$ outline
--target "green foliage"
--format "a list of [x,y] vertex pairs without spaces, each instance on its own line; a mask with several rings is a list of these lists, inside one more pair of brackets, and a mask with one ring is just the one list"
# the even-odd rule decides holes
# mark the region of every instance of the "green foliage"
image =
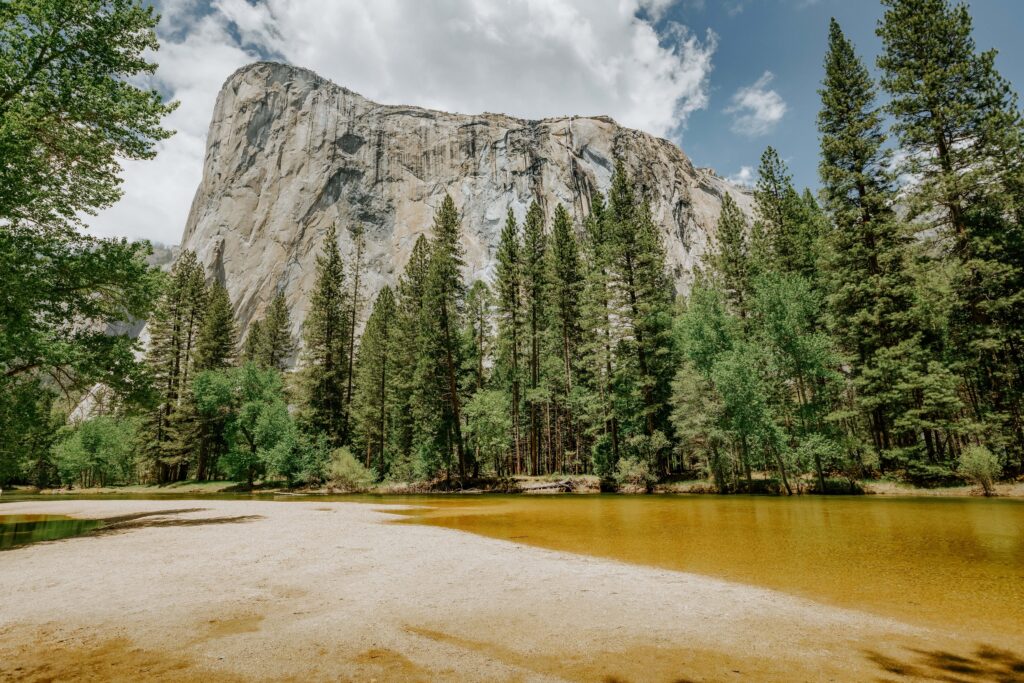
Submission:
[[158,92],[137,87],[140,76],[153,73],[157,65],[146,58],[159,47],[154,30],[159,18],[151,7],[137,0],[10,0],[0,5],[0,160],[0,218],[18,227],[25,225],[69,238],[72,228],[81,225],[80,213],[92,214],[113,204],[120,196],[120,159],[147,159],[154,156],[156,143],[172,134],[160,126],[160,120],[175,107],[164,104]]
[[220,369],[231,366],[235,361],[237,350],[237,327],[234,317],[233,307],[226,289],[221,283],[215,281],[209,286],[205,310],[196,341],[196,350],[195,363],[198,370]]
[[460,241],[461,221],[452,199],[447,195],[434,216],[433,233],[422,291],[422,300],[417,322],[416,357],[413,409],[417,427],[413,447],[420,455],[424,473],[432,476],[442,472],[449,476],[456,471],[460,479],[466,479],[467,459],[463,441],[459,374],[463,366],[459,336],[465,300],[465,285],[462,277],[463,253]]
[[68,427],[63,436],[53,447],[53,457],[62,482],[85,488],[130,483],[134,480],[136,463],[135,455],[137,447],[139,423],[137,419],[108,416],[99,416]]
[[[936,235],[933,255],[953,265],[950,281],[951,302],[948,335],[952,348],[951,359],[964,382],[973,421],[982,426],[988,446],[1013,453],[1024,467],[1024,384],[1022,380],[1024,329],[1024,165],[1024,133],[1016,95],[995,68],[995,50],[978,52],[972,36],[972,21],[966,4],[951,5],[947,0],[884,0],[885,13],[877,31],[884,48],[877,62],[882,72],[881,84],[890,96],[886,109],[894,119],[893,130],[906,154],[899,170],[916,178],[904,197],[910,218]],[[929,442],[929,456],[945,455]]]
[[649,492],[657,481],[657,477],[651,469],[649,462],[644,458],[625,457],[618,462],[615,469],[614,479],[619,489],[629,492]]
[[265,367],[284,370],[287,366],[295,349],[295,343],[292,336],[290,315],[283,291],[278,291],[271,301],[261,325],[259,339],[261,343],[257,352],[257,363]]
[[510,448],[512,435],[509,398],[506,392],[498,390],[485,390],[476,393],[467,403],[465,408],[466,422],[466,435],[468,442],[478,453],[482,464],[489,465],[492,472],[502,474],[504,459]]
[[522,400],[523,346],[523,329],[524,319],[522,281],[522,245],[517,222],[510,207],[501,235],[496,257],[496,282],[497,338],[496,365],[493,373],[496,384],[509,394],[511,414],[511,434],[514,456],[509,469],[519,474],[523,467],[521,450],[520,427],[520,412]]
[[363,492],[372,487],[376,480],[376,473],[360,464],[347,447],[343,447],[332,451],[329,469],[329,481],[332,486],[347,492]]
[[[310,431],[324,434],[332,444],[340,444],[345,436],[346,420],[350,407],[346,392],[349,372],[347,361],[347,349],[350,333],[350,320],[346,309],[345,278],[342,258],[338,247],[336,231],[332,224],[325,235],[323,251],[317,258],[317,277],[310,298],[309,311],[303,323],[304,354],[301,381],[304,418]],[[262,336],[262,327],[249,333]],[[254,341],[253,346],[263,343]]]
[[390,463],[400,451],[396,433],[392,426],[396,417],[394,413],[399,403],[396,393],[398,386],[398,351],[396,347],[398,311],[393,293],[389,286],[379,292],[361,340],[355,366],[355,392],[353,402],[354,442],[366,453],[367,467],[374,463],[380,476],[387,476]]
[[184,480],[188,475],[191,463],[191,441],[195,437],[194,420],[190,394],[192,377],[194,373],[200,330],[204,319],[207,296],[204,271],[194,252],[185,250],[174,267],[149,322],[149,345],[146,356],[153,395],[151,409],[146,417],[144,429],[146,434],[143,449],[146,478],[161,483]]
[[985,496],[991,496],[994,491],[994,484],[1002,474],[1002,464],[999,458],[984,446],[972,445],[964,449],[959,458],[959,470],[960,474],[982,487]]
[[227,449],[222,458],[222,468],[229,478],[245,480],[251,487],[259,477],[283,477],[290,485],[298,480],[305,470],[312,471],[311,476],[320,474],[323,466],[315,461],[317,454],[308,452],[320,445],[303,437],[289,413],[281,373],[248,362],[237,368],[202,372],[195,379],[192,389],[199,416],[221,421]]
[[137,77],[154,72],[146,53],[158,48],[154,31],[158,16],[141,2],[126,0],[14,0],[0,4],[0,179],[0,310],[0,478],[26,479],[47,483],[54,473],[47,457],[52,430],[50,405],[58,392],[71,402],[93,383],[104,382],[121,400],[140,400],[145,385],[133,340],[125,333],[126,323],[147,318],[158,291],[157,274],[144,263],[150,252],[148,244],[80,235],[81,217],[111,206],[121,196],[119,160],[152,158],[156,143],[171,134],[160,126],[160,119],[172,109],[155,91],[137,88]]
[[746,218],[730,194],[726,193],[723,198],[721,212],[717,226],[716,237],[716,250],[709,257],[712,271],[718,274],[732,310],[741,316],[745,316],[750,295],[750,244]]

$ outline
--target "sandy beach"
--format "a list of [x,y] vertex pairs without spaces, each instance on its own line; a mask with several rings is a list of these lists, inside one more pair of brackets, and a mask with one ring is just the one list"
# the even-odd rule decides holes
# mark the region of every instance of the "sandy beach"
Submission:
[[123,518],[97,533],[0,552],[0,680],[261,680],[732,681],[904,680],[908,677],[960,676],[954,680],[1023,680],[1024,662],[1004,650],[949,633],[714,578],[541,549],[431,526],[392,523],[399,518],[378,505],[326,502],[55,500],[3,504],[2,514],[60,514],[89,518]]

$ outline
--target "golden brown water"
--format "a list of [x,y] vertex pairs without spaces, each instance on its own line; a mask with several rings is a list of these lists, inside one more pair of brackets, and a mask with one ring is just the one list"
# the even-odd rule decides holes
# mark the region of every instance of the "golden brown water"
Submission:
[[1024,646],[1024,502],[1005,500],[918,498],[908,499],[808,497],[798,498],[687,496],[519,496],[423,500],[427,508],[409,512],[415,521],[542,547],[691,572],[775,589],[833,604],[893,616],[912,623],[949,628],[979,637],[987,636],[1009,645]]

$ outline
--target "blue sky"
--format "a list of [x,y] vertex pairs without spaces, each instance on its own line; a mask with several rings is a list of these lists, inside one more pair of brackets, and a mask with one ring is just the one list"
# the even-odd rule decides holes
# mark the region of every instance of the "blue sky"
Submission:
[[[829,16],[835,15],[872,66],[880,43],[873,33],[882,9],[877,0],[372,0],[150,0],[162,15],[157,31],[162,48],[153,56],[159,67],[148,83],[181,104],[166,121],[178,134],[159,144],[157,160],[124,163],[124,200],[89,221],[95,233],[178,243],[201,175],[208,127],[219,88],[234,69],[266,57],[308,68],[379,103],[416,105],[464,113],[499,112],[527,118],[572,115],[610,115],[621,124],[676,141],[697,165],[711,167],[724,177],[749,181],[764,146],[773,144],[788,163],[799,186],[817,186],[817,140],[815,121]],[[1017,87],[1024,85],[1024,51],[1019,34],[1024,24],[1024,0],[976,0],[972,4],[978,46],[1001,50],[997,65]]]
[[[834,15],[876,75],[874,60],[882,45],[874,32],[882,13],[881,4],[872,0],[750,0],[743,2],[707,0],[703,3],[680,2],[668,9],[658,28],[673,20],[701,33],[708,27],[719,36],[710,80],[709,107],[691,114],[679,142],[696,164],[711,167],[724,176],[736,175],[744,166],[756,168],[759,155],[766,145],[775,146],[789,165],[798,185],[817,187],[817,149],[816,118],[819,106],[817,90],[823,73],[822,62],[826,48],[828,21]],[[1024,84],[1024,49],[1021,32],[1024,27],[1024,0],[976,0],[970,4],[975,23],[975,39],[980,49],[998,48],[997,66],[1018,92]],[[786,104],[786,113],[770,131],[752,138],[732,131],[732,116],[723,113],[735,91],[756,81],[766,70],[775,75],[770,85]]]

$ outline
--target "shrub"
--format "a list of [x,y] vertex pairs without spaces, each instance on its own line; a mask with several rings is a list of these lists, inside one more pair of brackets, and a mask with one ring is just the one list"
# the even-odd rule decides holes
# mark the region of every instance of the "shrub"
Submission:
[[637,458],[623,458],[618,463],[615,470],[614,479],[621,490],[650,492],[657,479],[647,461]]
[[1002,467],[999,457],[983,446],[970,446],[961,453],[959,460],[959,471],[961,475],[981,486],[985,496],[992,496],[994,488],[994,483],[1001,473]]
[[82,422],[66,429],[66,438],[55,445],[53,451],[61,480],[66,484],[76,484],[82,487],[102,486],[130,481],[134,470],[138,421],[133,419],[121,419],[110,416],[100,416]]
[[332,485],[345,491],[360,492],[369,489],[375,482],[376,478],[375,473],[358,462],[348,448],[343,447],[332,451],[329,469],[329,477]]

